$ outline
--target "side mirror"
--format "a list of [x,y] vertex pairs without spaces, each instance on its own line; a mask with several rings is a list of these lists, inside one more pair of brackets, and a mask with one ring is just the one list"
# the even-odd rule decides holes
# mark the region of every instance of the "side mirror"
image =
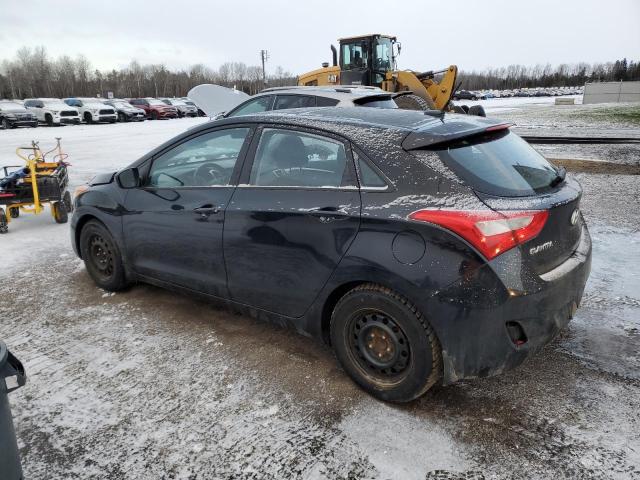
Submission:
[[217,114],[213,117],[213,120],[217,120],[220,119],[225,118],[225,116],[226,112],[222,112]]
[[127,189],[136,188],[140,186],[140,181],[139,170],[136,168],[129,168],[124,170],[119,173],[117,178],[119,184],[122,188]]

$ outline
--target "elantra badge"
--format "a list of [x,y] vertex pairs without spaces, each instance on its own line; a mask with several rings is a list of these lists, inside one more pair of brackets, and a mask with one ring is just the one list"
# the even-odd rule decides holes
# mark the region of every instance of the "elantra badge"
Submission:
[[530,249],[530,255],[534,255],[538,253],[549,249],[553,247],[553,241],[548,241],[546,242]]
[[579,215],[579,210],[577,209],[575,209],[572,214],[570,218],[570,221],[571,225],[576,225],[578,221]]

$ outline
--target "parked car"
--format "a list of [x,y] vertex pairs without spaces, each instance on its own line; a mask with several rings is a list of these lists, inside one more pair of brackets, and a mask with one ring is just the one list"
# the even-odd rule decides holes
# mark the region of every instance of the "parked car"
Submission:
[[332,346],[345,371],[370,394],[387,401],[409,401],[425,393],[433,384],[494,375],[516,366],[548,342],[568,323],[580,301],[590,268],[591,240],[580,211],[581,185],[552,165],[502,123],[475,116],[370,108],[305,108],[233,117],[198,125],[156,148],[119,172],[99,175],[78,191],[71,225],[73,246],[97,285],[112,292],[139,281],[200,294],[322,339]]
[[102,122],[113,123],[117,122],[117,115],[115,109],[108,105],[102,103],[103,99],[97,98],[67,98],[63,100],[66,104],[77,108],[82,119],[89,124]]
[[455,92],[454,91],[453,100],[478,100],[478,97],[476,93],[465,90],[459,90]]
[[0,128],[5,129],[15,128],[21,126],[38,127],[38,121],[35,115],[19,104],[11,101],[0,101]]
[[189,104],[184,101],[180,99],[172,98],[161,98],[160,100],[167,105],[173,106],[176,108],[179,118],[188,117],[198,117],[198,110],[195,105]]
[[182,97],[181,100],[182,100],[189,105],[196,107],[198,116],[202,117],[207,116],[205,112],[198,107],[194,102],[187,97]]
[[51,98],[37,98],[33,99],[24,99],[24,105],[29,111],[35,115],[39,122],[45,123],[49,126],[68,124],[79,124],[80,120],[79,111],[75,108],[71,107],[59,99]]
[[166,104],[158,99],[148,97],[146,98],[139,98],[129,99],[130,104],[145,111],[146,117],[153,120],[173,118],[178,118],[177,108]]
[[397,109],[397,105],[393,99],[393,94],[377,89],[370,89],[342,87],[314,87],[301,86],[297,87],[277,87],[266,89],[242,103],[227,113],[219,115],[219,117],[231,117],[266,111],[296,108],[321,107],[333,106],[346,107],[358,106]]
[[112,107],[116,110],[117,114],[117,120],[120,122],[144,121],[146,117],[146,112],[142,109],[135,107],[126,101],[124,100],[115,99],[111,100],[105,100],[103,103]]

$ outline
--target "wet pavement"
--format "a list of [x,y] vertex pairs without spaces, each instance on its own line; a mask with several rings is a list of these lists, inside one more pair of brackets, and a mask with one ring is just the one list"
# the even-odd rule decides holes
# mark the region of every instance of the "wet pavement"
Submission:
[[329,348],[293,332],[232,313],[199,300],[143,284],[113,295],[96,288],[70,249],[66,228],[33,216],[12,224],[14,240],[9,244],[19,260],[6,260],[0,274],[0,335],[28,369],[28,385],[10,395],[26,478],[33,479],[272,479],[617,479],[640,478],[640,214],[640,184],[637,176],[577,173],[585,191],[582,207],[594,241],[593,269],[582,304],[570,326],[544,350],[517,369],[495,378],[464,382],[432,390],[416,402],[400,406],[376,401],[356,387],[339,367]]

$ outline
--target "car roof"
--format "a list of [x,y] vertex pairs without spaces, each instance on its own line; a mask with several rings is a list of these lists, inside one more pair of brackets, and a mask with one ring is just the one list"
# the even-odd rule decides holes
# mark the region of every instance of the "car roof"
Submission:
[[363,131],[372,129],[393,130],[406,133],[401,145],[406,149],[425,148],[436,144],[484,132],[489,128],[496,129],[505,128],[509,126],[497,120],[472,115],[444,113],[437,110],[423,111],[361,107],[348,108],[340,107],[317,107],[273,111],[239,116],[217,121],[221,123],[240,123],[248,121],[253,122],[298,125],[318,128],[343,135],[348,130],[351,137],[357,137],[358,133],[354,129]]

